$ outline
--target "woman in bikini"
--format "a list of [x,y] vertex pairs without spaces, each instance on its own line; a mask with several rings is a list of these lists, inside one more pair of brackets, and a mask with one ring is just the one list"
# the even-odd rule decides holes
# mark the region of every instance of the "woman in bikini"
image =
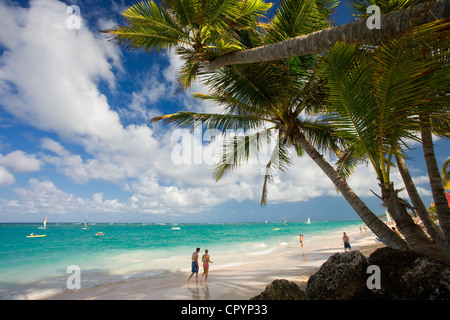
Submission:
[[209,263],[213,263],[214,262],[210,260],[210,257],[208,253],[208,249],[205,249],[205,253],[202,257],[203,266],[204,272],[201,278],[200,282],[202,282],[203,276],[205,276],[205,282],[207,282],[208,273],[209,269]]

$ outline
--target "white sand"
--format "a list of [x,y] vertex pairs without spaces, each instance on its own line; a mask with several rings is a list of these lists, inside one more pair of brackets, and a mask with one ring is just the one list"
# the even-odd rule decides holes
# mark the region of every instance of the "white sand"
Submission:
[[[276,279],[286,279],[297,282],[303,289],[309,276],[332,254],[344,251],[340,233],[335,233],[327,236],[314,239],[305,239],[303,249],[299,243],[289,243],[274,244],[275,250],[266,255],[258,255],[240,264],[223,265],[223,266],[212,264],[210,268],[208,283],[195,283],[195,275],[188,285],[187,281],[190,271],[173,273],[136,280],[98,286],[92,288],[68,291],[50,297],[46,299],[61,299],[65,300],[80,299],[90,300],[97,299],[122,299],[181,300],[185,299],[194,300],[229,300],[248,299],[261,293],[270,282]],[[355,230],[349,230],[350,242],[353,250],[360,250],[369,247],[377,246],[374,235],[370,231],[366,234]],[[202,267],[199,273],[199,282],[203,272]],[[210,258],[214,261],[214,255]]]

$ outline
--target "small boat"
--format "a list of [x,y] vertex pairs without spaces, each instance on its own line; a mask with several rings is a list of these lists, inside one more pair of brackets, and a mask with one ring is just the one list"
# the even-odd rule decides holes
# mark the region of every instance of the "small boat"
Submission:
[[47,234],[41,235],[35,234],[31,234],[25,237],[30,238],[45,237],[46,235]]
[[38,228],[38,229],[45,230],[46,229],[47,217],[45,217],[44,221],[43,221],[41,226],[39,227]]
[[180,230],[180,227],[176,227],[174,226],[170,229],[173,230]]
[[84,228],[83,226],[82,230],[88,230],[87,221],[87,217],[89,216],[86,216],[84,222]]
[[275,228],[272,230],[277,231],[281,230],[279,229],[281,228]]
[[94,235],[98,236],[102,236],[105,234],[101,231],[98,232]]
[[310,218],[308,216],[308,219],[306,223],[309,224],[311,224]]

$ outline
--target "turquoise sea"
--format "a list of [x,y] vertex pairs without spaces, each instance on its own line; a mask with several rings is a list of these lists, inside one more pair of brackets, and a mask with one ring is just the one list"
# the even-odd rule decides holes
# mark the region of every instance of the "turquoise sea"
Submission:
[[[253,223],[177,224],[141,224],[137,223],[111,224],[100,223],[90,224],[88,230],[82,230],[83,225],[71,223],[47,224],[47,230],[38,230],[39,224],[0,224],[0,299],[21,299],[40,298],[69,289],[65,283],[71,274],[67,267],[74,265],[79,266],[81,278],[81,289],[104,284],[155,276],[168,276],[177,271],[189,272],[191,253],[199,246],[203,252],[207,247],[216,267],[225,266],[243,262],[247,256],[253,257],[270,253],[276,245],[297,246],[299,232],[307,239],[319,238],[336,231],[355,229],[362,225],[362,221],[330,221],[321,222]],[[25,238],[32,233],[47,234],[41,238]],[[96,235],[101,230],[105,235]]]

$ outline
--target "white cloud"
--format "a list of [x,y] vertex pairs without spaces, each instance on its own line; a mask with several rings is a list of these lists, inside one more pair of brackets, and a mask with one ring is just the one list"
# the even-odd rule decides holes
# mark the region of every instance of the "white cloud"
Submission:
[[4,156],[0,154],[0,165],[1,165],[11,171],[17,173],[26,173],[40,170],[42,165],[42,161],[36,158],[36,155],[32,154],[33,155],[28,155],[24,152],[20,150],[16,150]]
[[0,42],[6,49],[1,57],[0,78],[0,97],[2,104],[9,112],[28,124],[43,130],[52,130],[68,138],[74,138],[88,134],[101,136],[111,124],[119,124],[119,117],[109,109],[105,96],[98,91],[97,86],[98,81],[106,81],[111,89],[115,87],[115,77],[112,69],[120,60],[120,50],[112,47],[99,35],[95,35],[83,26],[80,30],[70,30],[65,23],[69,16],[66,12],[67,5],[58,1],[31,1],[29,9],[19,9],[0,4],[3,17],[11,16],[5,20],[0,19],[0,28],[3,36],[0,36]]
[[6,169],[4,167],[0,166],[0,186],[6,186],[11,185],[15,183],[15,179],[13,175]]
[[37,212],[60,213],[65,213],[75,209],[81,202],[81,200],[73,197],[73,195],[60,190],[50,181],[43,181],[41,182],[36,179],[30,179],[28,188],[16,188],[15,190],[16,194],[20,197],[21,201],[14,203],[14,207],[17,209],[32,213]]
[[15,188],[14,191],[19,196],[20,201],[16,200],[10,201],[6,203],[5,211],[24,213],[40,213],[44,212],[50,214],[61,214],[87,212],[91,213],[94,212],[109,213],[120,212],[125,206],[116,199],[110,200],[103,200],[103,193],[98,193],[94,194],[91,199],[84,199],[65,192],[56,187],[52,182],[47,180],[41,181],[37,179],[29,179],[27,188]]

